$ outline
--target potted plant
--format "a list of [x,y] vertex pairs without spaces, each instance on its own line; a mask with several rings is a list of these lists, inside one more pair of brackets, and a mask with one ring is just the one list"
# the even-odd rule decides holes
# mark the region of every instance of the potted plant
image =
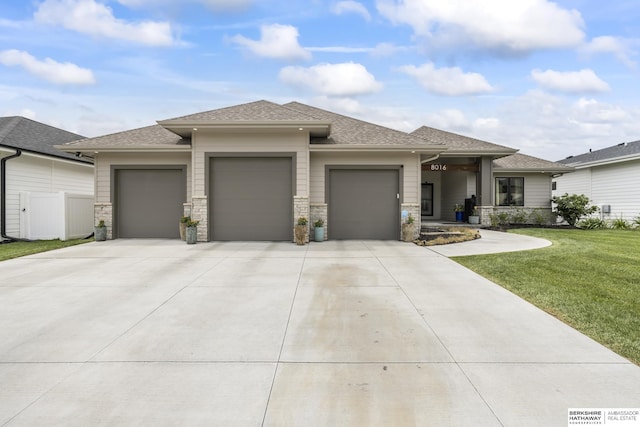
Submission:
[[299,217],[296,225],[294,229],[295,241],[297,245],[305,245],[307,238],[307,227],[308,221],[306,217]]
[[320,242],[324,241],[324,221],[321,219],[319,219],[314,222],[314,239],[316,242]]
[[105,224],[104,220],[99,220],[98,224],[94,227],[94,231],[95,241],[106,241],[107,233],[107,228]]
[[469,224],[479,224],[480,220],[479,214],[476,206],[474,206],[472,212],[470,216],[469,214],[468,220]]
[[199,223],[200,222],[196,220],[196,221],[190,219],[186,222],[186,226],[185,239],[187,244],[195,244],[197,241],[197,227]]
[[459,204],[455,204],[454,206],[454,210],[457,223],[458,222],[462,222],[464,219],[464,209],[463,205]]
[[402,224],[402,240],[405,242],[413,242],[415,235],[415,227],[414,218],[409,214],[407,218],[405,223]]
[[186,229],[187,223],[191,220],[190,216],[182,216],[180,219],[179,226],[180,237],[184,242],[186,239]]

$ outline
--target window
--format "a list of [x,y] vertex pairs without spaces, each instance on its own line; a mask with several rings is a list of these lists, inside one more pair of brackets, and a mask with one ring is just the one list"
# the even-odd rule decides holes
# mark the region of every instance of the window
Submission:
[[557,183],[558,182],[554,181],[552,183],[552,189],[553,191],[557,190]]
[[524,206],[524,177],[503,177],[499,178],[496,178],[496,204],[499,206]]

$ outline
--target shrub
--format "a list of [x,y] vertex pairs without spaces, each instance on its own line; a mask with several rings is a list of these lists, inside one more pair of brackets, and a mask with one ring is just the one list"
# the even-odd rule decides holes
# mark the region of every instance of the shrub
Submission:
[[603,229],[607,228],[607,223],[601,219],[596,217],[590,217],[582,220],[578,222],[578,227],[584,229]]
[[633,224],[634,228],[639,229],[640,227],[640,215],[633,219]]
[[528,216],[525,210],[521,209],[517,208],[519,209],[513,209],[510,213],[510,222],[516,224],[525,224],[527,221],[527,216]]
[[621,217],[618,217],[620,218],[613,219],[610,224],[611,228],[620,230],[624,230],[632,228],[631,224]]
[[589,215],[598,211],[598,207],[589,204],[590,202],[589,198],[583,194],[579,195],[573,194],[572,196],[566,193],[562,196],[556,196],[551,199],[557,205],[554,212],[561,216],[570,226],[575,226],[578,221],[583,217]]
[[548,223],[549,221],[548,214],[547,216],[546,212],[539,209],[535,209],[530,212],[529,217],[529,221],[534,224],[537,225],[542,225]]

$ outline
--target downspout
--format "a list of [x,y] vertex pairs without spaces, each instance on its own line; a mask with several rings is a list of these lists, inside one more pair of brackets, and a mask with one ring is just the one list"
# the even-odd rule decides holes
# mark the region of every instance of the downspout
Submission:
[[6,162],[11,159],[19,157],[22,155],[22,150],[18,148],[15,148],[16,151],[15,154],[0,159],[0,233],[1,239],[6,239],[11,241],[20,240],[6,235],[6,196]]

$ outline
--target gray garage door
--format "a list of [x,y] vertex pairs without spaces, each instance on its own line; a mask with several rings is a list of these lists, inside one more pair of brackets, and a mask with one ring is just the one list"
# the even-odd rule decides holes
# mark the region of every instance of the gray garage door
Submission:
[[183,205],[185,201],[186,191],[184,169],[117,169],[115,173],[115,226],[117,237],[124,238],[179,238],[179,221],[183,213]]
[[334,169],[329,171],[329,211],[328,226],[331,239],[366,239],[399,240],[399,171],[395,169],[356,169],[350,170]]
[[288,241],[292,239],[293,229],[293,200],[292,157],[213,157],[210,162],[210,221],[212,225],[211,240],[270,241]]

